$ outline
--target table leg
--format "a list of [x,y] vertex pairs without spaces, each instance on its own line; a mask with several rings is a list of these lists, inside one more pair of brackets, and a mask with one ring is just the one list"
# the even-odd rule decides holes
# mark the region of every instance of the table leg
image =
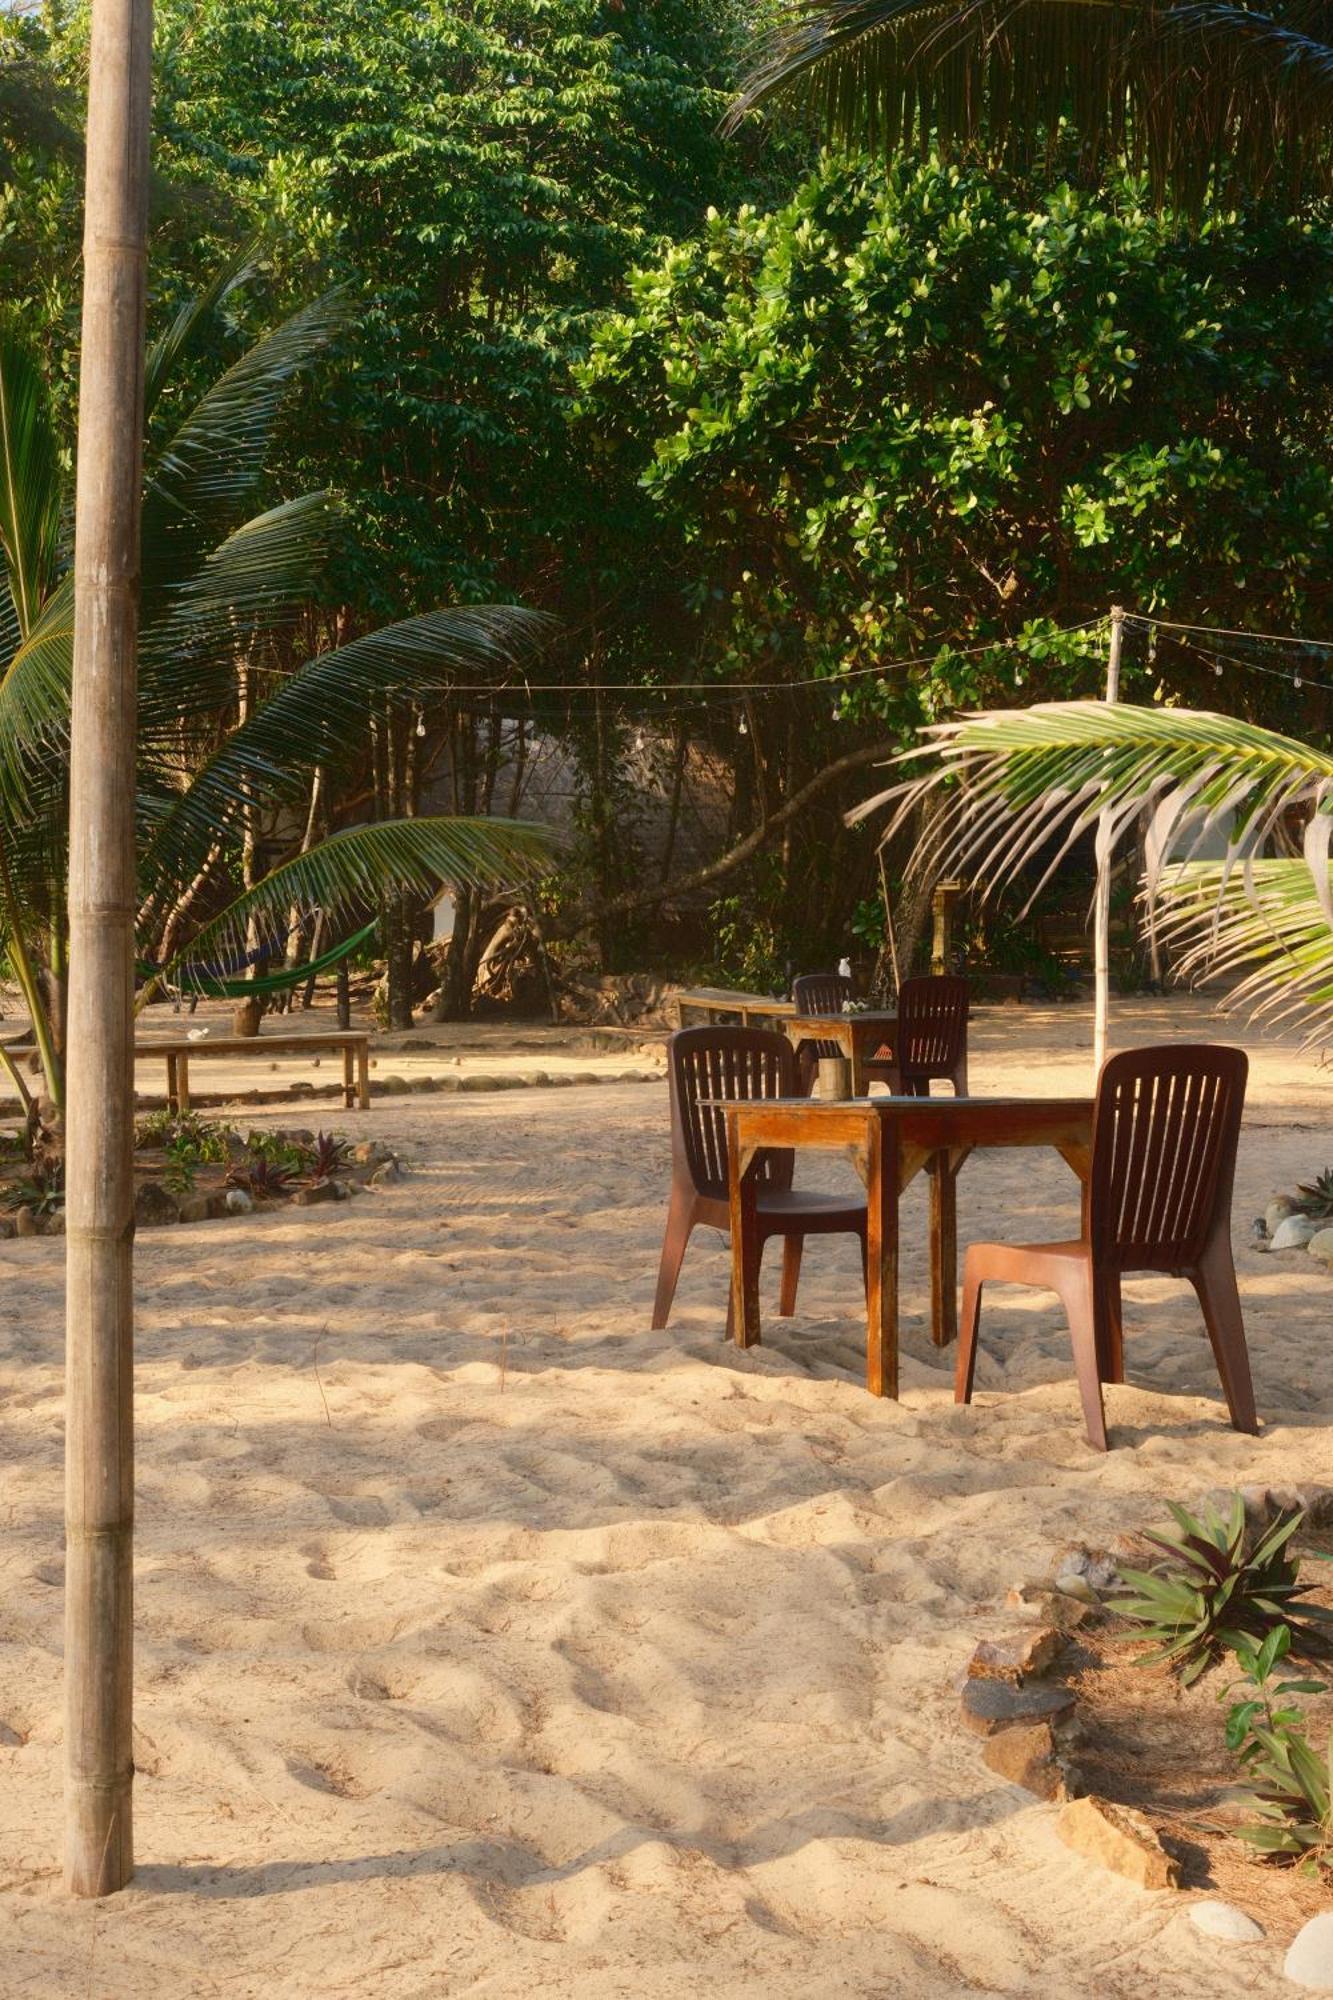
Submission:
[[935,1345],[944,1346],[957,1338],[957,1257],[956,1170],[950,1154],[941,1152],[930,1163],[929,1177],[932,1319],[932,1337]]
[[847,1038],[850,1067],[850,1087],[852,1096],[858,1098],[869,1094],[865,1074],[865,1037],[854,1021],[850,1024]]
[[176,1058],[169,1052],[165,1057],[166,1062],[168,1109],[174,1114],[179,1112],[179,1105]]
[[867,1220],[867,1390],[874,1395],[898,1398],[898,1371],[899,1158],[897,1133],[892,1121],[872,1114],[867,1120],[866,1154]]
[[732,1322],[735,1341],[742,1348],[758,1344],[761,1337],[759,1302],[759,1252],[754,1165],[758,1155],[753,1148],[743,1153],[736,1143],[734,1122],[729,1140],[729,1177],[730,1229],[732,1265]]
[[190,1106],[188,1072],[188,1059],[182,1051],[176,1058],[177,1090],[177,1107],[179,1114],[183,1116],[188,1113]]
[[357,1045],[358,1104],[361,1111],[367,1111],[370,1106],[369,1067],[368,1043],[362,1042]]
[[350,1043],[343,1047],[343,1084],[345,1109],[352,1110],[354,1103],[353,1066],[353,1048]]

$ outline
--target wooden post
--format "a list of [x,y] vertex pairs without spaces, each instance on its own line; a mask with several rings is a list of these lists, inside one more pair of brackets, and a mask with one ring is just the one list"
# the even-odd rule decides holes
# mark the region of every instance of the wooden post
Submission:
[[[1109,835],[1110,815],[1102,813],[1098,831],[1098,869],[1094,913],[1094,1029],[1093,1075],[1094,1088],[1106,1055],[1109,1005],[1109,955],[1111,860]],[[1120,606],[1112,605],[1110,615],[1110,633],[1105,702],[1112,704],[1118,702],[1124,614]]]
[[76,504],[69,885],[70,943],[67,1104],[67,1307],[65,1725],[65,1884],[74,1895],[101,1896],[123,1887],[133,1872],[131,1808],[133,1444],[132,1422],[133,1030],[137,602],[142,464],[144,319],[153,0],[92,0]]

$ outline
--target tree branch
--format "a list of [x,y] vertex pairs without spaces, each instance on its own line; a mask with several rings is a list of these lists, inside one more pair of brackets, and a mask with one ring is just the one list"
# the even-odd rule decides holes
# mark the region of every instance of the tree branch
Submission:
[[620,894],[602,903],[588,903],[542,926],[546,943],[567,941],[600,922],[652,908],[705,887],[723,878],[759,852],[776,832],[801,813],[812,800],[847,773],[890,758],[902,747],[897,740],[877,742],[848,753],[824,767],[758,826],[712,862],[676,880]]

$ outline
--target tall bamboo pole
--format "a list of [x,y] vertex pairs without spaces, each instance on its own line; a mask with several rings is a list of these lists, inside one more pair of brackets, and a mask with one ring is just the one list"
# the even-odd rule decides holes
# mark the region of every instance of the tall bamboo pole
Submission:
[[76,508],[70,835],[70,966],[67,1091],[67,1274],[65,1882],[73,1894],[96,1897],[122,1888],[133,1872],[131,1808],[133,1443],[132,1396],[134,774],[152,0],[92,0]]
[[[1094,914],[1094,1085],[1106,1056],[1109,1007],[1109,951],[1111,866],[1109,814],[1102,813],[1098,831],[1098,867]],[[1118,702],[1124,611],[1119,605],[1111,607],[1106,693],[1106,703],[1111,704]]]

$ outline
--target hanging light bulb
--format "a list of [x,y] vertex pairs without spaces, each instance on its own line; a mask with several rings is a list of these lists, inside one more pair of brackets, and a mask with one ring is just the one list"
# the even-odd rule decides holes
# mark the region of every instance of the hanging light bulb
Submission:
[[1223,667],[1220,661],[1215,660],[1213,670],[1216,677],[1221,678],[1223,673]]
[[1299,690],[1303,684],[1301,675],[1297,672],[1293,678],[1293,687]]
[[415,734],[418,738],[424,738],[426,734],[426,726],[424,716],[425,715],[419,712],[416,723]]
[[738,733],[743,736],[749,734],[747,719],[743,713],[740,717],[738,727]]
[[643,730],[639,728],[636,732],[633,746],[635,754],[642,754],[646,746],[646,740]]

